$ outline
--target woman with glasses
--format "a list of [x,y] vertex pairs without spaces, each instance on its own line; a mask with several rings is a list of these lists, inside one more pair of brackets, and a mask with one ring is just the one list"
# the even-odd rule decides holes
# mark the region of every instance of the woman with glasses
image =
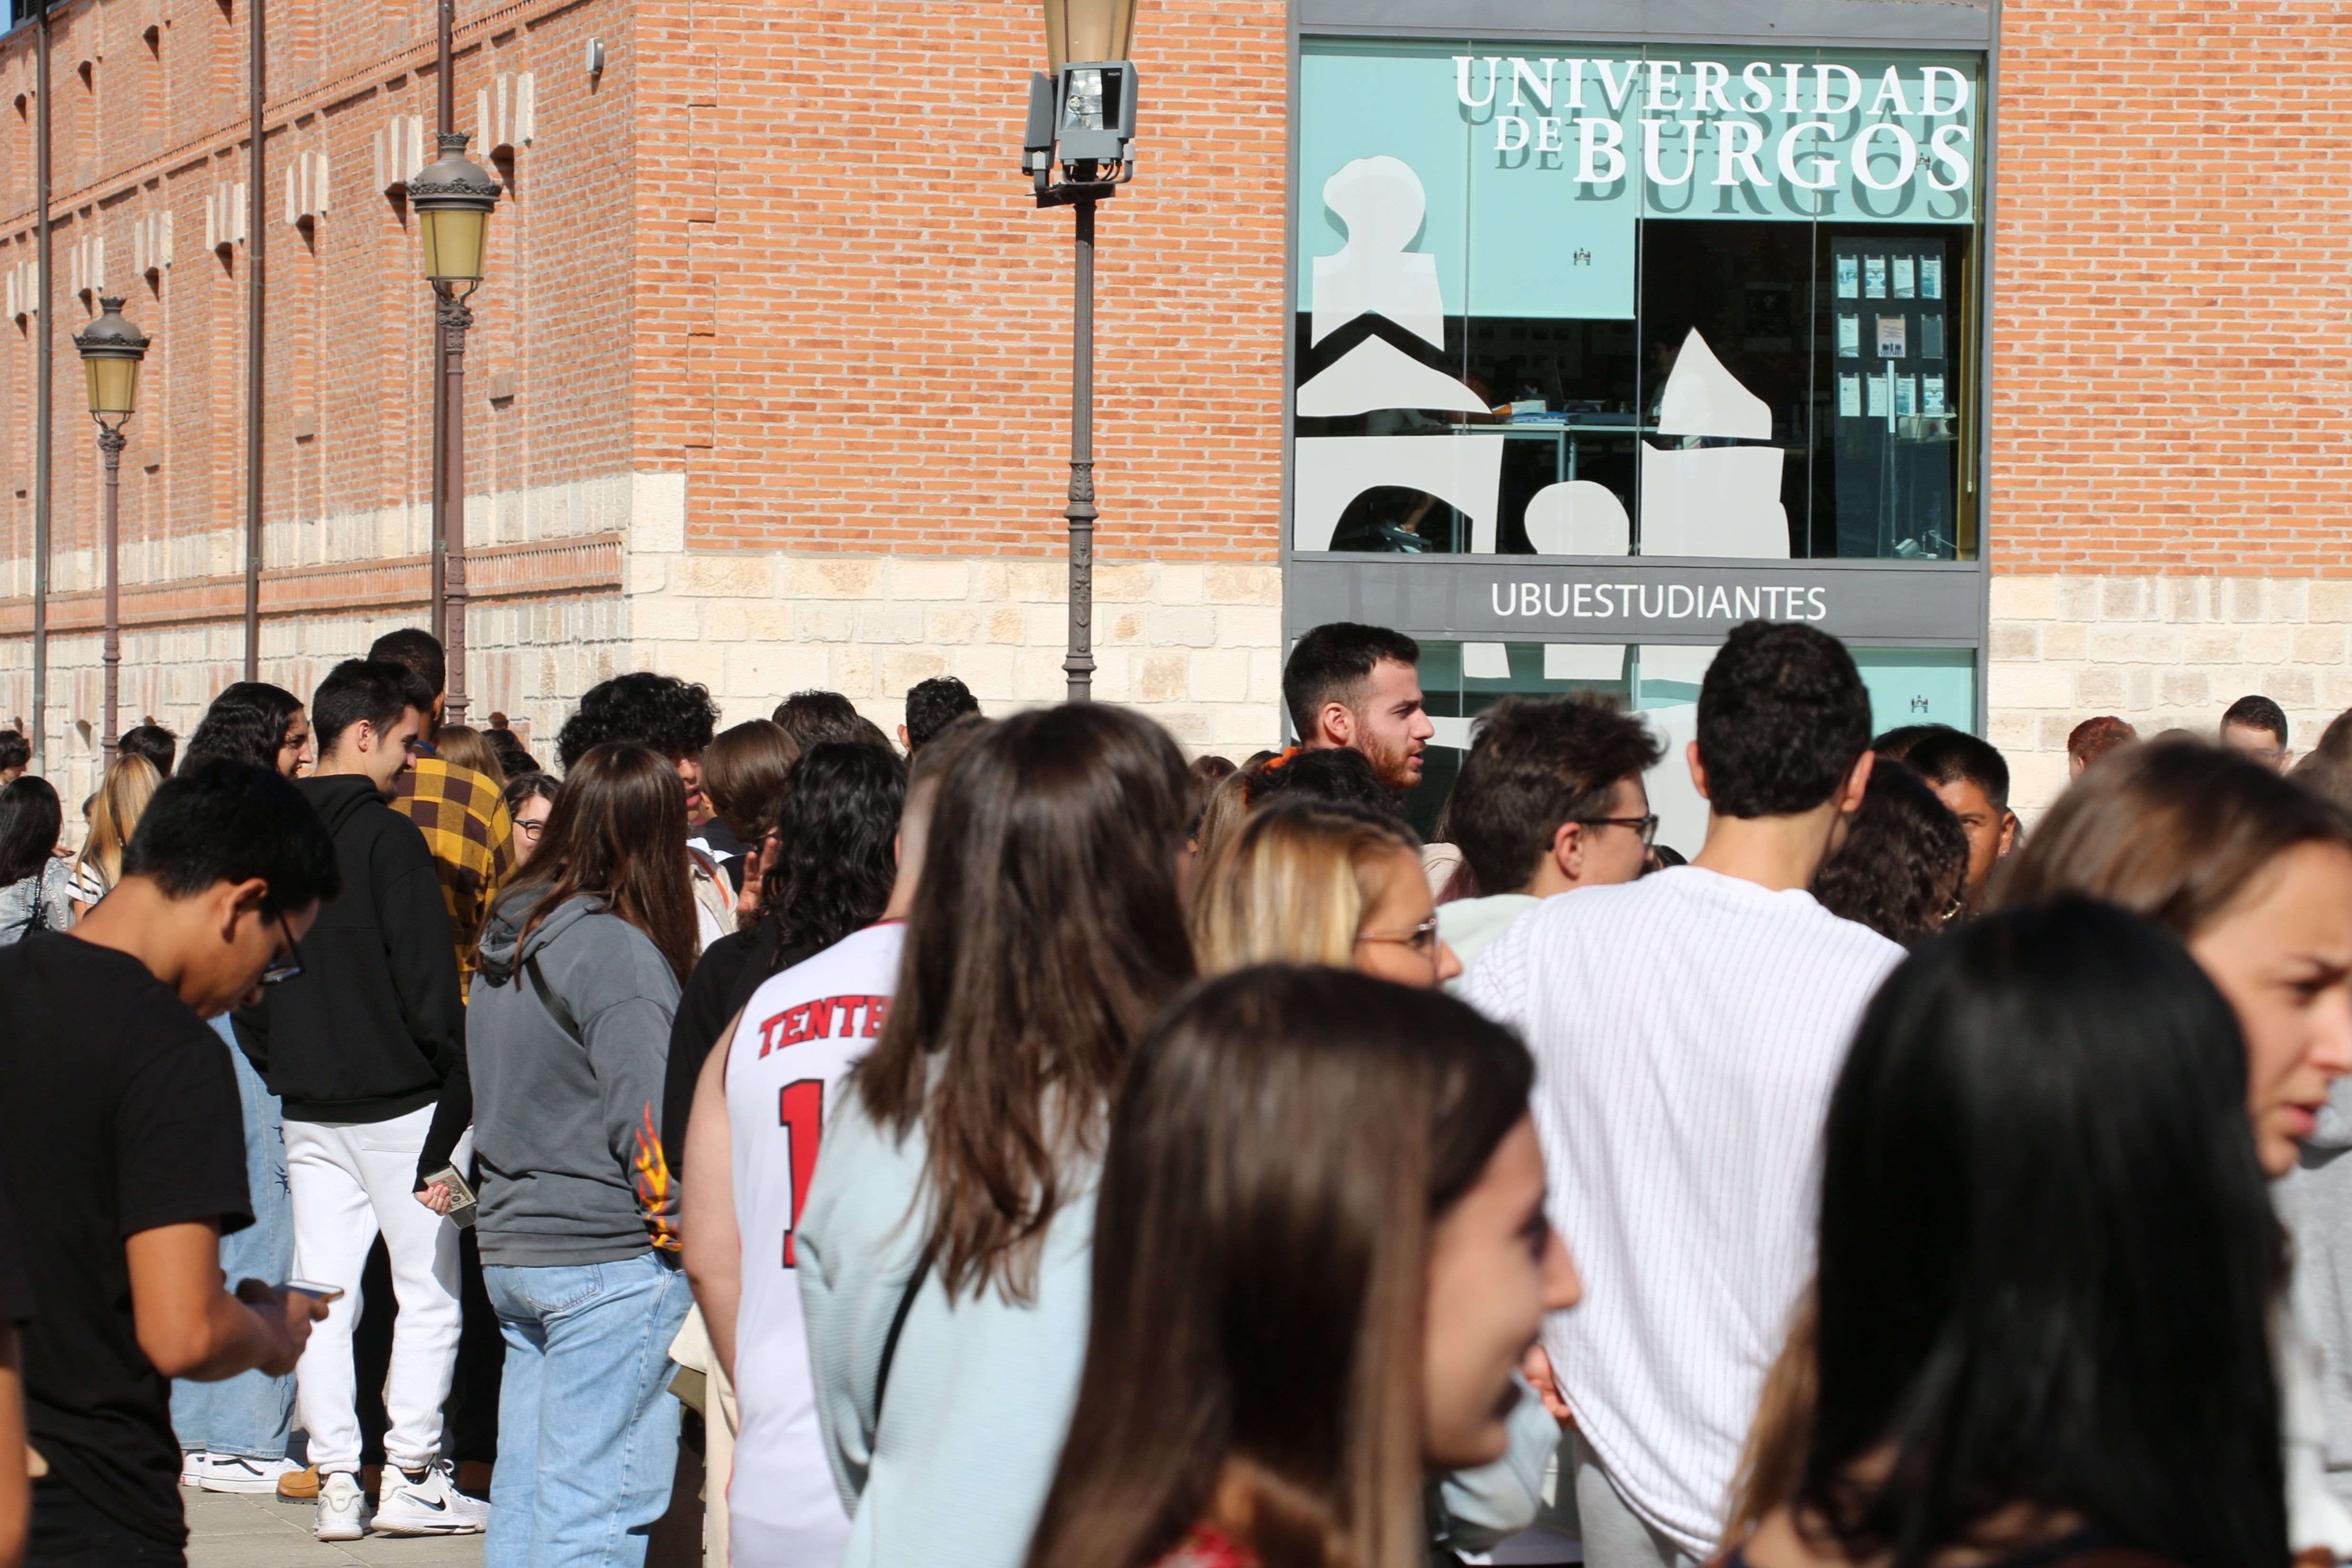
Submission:
[[[182,1483],[216,1492],[271,1494],[284,1477],[297,1496],[316,1496],[317,1477],[287,1458],[296,1390],[294,1376],[272,1377],[257,1370],[217,1384],[174,1381],[170,1409],[183,1457]],[[239,1089],[249,1188],[256,1215],[252,1226],[220,1238],[220,1262],[226,1279],[284,1279],[291,1271],[294,1237],[281,1104],[237,1044],[229,1014],[211,1020],[227,1049]],[[178,770],[182,777],[208,759],[231,759],[295,779],[315,763],[315,743],[304,703],[290,692],[267,682],[237,682],[227,687],[212,701],[192,736]],[[263,984],[277,985],[300,973],[300,957],[289,931],[287,953],[262,976]]]
[[1461,965],[1438,933],[1435,907],[1421,866],[1419,841],[1407,826],[1391,816],[1335,802],[1300,801],[1272,804],[1257,812],[1210,855],[1196,881],[1188,919],[1202,973],[1217,974],[1266,962],[1321,963],[1419,987],[1435,987],[1461,973]]
[[501,794],[513,824],[512,847],[517,869],[526,865],[538,847],[555,801],[560,781],[543,773],[529,773],[509,779]]

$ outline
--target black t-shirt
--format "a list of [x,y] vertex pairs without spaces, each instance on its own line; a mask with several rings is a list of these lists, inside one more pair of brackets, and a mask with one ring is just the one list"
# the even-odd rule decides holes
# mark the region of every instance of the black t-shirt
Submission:
[[124,1240],[142,1229],[214,1219],[230,1232],[252,1223],[237,1085],[223,1040],[136,958],[70,936],[37,933],[0,952],[0,1154],[26,1255],[38,1258],[31,1321],[22,1348],[29,1436],[58,1481],[126,1528],[176,1548],[187,1538],[177,1483],[181,1458],[169,1416],[169,1385],[137,1344]]
[[25,1268],[13,1202],[5,1174],[7,1162],[0,1158],[0,1325],[21,1325],[34,1316],[32,1291]]
[[764,918],[751,929],[727,934],[706,948],[684,988],[674,1018],[667,1065],[661,1134],[666,1160],[673,1175],[681,1173],[695,1084],[719,1033],[769,976],[821,951],[815,944],[802,945],[777,954],[779,931],[775,921]]

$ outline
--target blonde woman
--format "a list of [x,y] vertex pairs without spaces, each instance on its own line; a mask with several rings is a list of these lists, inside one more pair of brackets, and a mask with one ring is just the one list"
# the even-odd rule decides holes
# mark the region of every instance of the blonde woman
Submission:
[[1194,890],[1188,920],[1202,973],[1209,976],[1271,961],[1341,966],[1402,984],[1427,988],[1459,975],[1462,965],[1437,935],[1434,904],[1421,868],[1419,840],[1402,822],[1370,810],[1338,803],[1302,800],[1271,805],[1249,817],[1209,853]]
[[89,833],[83,847],[74,861],[69,895],[77,920],[110,890],[120,875],[122,854],[162,778],[155,766],[143,757],[122,754],[109,767],[88,811]]

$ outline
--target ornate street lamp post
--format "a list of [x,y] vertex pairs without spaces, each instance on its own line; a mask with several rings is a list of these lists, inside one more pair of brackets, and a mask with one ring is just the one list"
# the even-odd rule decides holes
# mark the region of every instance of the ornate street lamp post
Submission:
[[120,647],[119,601],[119,462],[127,440],[121,429],[136,409],[140,366],[151,341],[121,315],[121,298],[101,298],[101,315],[73,341],[84,362],[89,412],[100,427],[99,444],[104,466],[105,624],[103,640],[104,700],[103,756],[110,767],[117,752]]
[[445,558],[444,602],[447,677],[446,722],[463,723],[467,710],[465,622],[466,618],[463,410],[464,350],[473,314],[465,303],[484,276],[488,223],[500,191],[499,184],[464,155],[468,135],[446,130],[438,135],[439,158],[409,180],[408,201],[418,216],[427,278],[436,291],[443,425],[434,482],[441,549]]
[[1069,635],[1065,665],[1069,701],[1089,700],[1095,663],[1091,651],[1091,574],[1095,521],[1092,439],[1093,280],[1096,205],[1132,177],[1137,72],[1129,59],[1136,0],[1041,0],[1047,41],[1049,72],[1032,74],[1023,170],[1032,176],[1038,206],[1075,206],[1076,280],[1074,308],[1071,469],[1065,515],[1069,530]]

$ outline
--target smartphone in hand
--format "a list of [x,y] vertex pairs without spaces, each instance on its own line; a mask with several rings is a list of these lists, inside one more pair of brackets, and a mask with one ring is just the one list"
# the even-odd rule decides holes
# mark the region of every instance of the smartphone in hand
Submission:
[[438,1184],[446,1187],[452,1202],[446,1216],[460,1228],[470,1228],[475,1225],[478,1211],[478,1202],[476,1194],[453,1165],[429,1174],[425,1179],[426,1186]]
[[341,1298],[345,1293],[342,1288],[290,1279],[278,1287],[283,1291],[305,1295],[323,1302],[331,1302]]

